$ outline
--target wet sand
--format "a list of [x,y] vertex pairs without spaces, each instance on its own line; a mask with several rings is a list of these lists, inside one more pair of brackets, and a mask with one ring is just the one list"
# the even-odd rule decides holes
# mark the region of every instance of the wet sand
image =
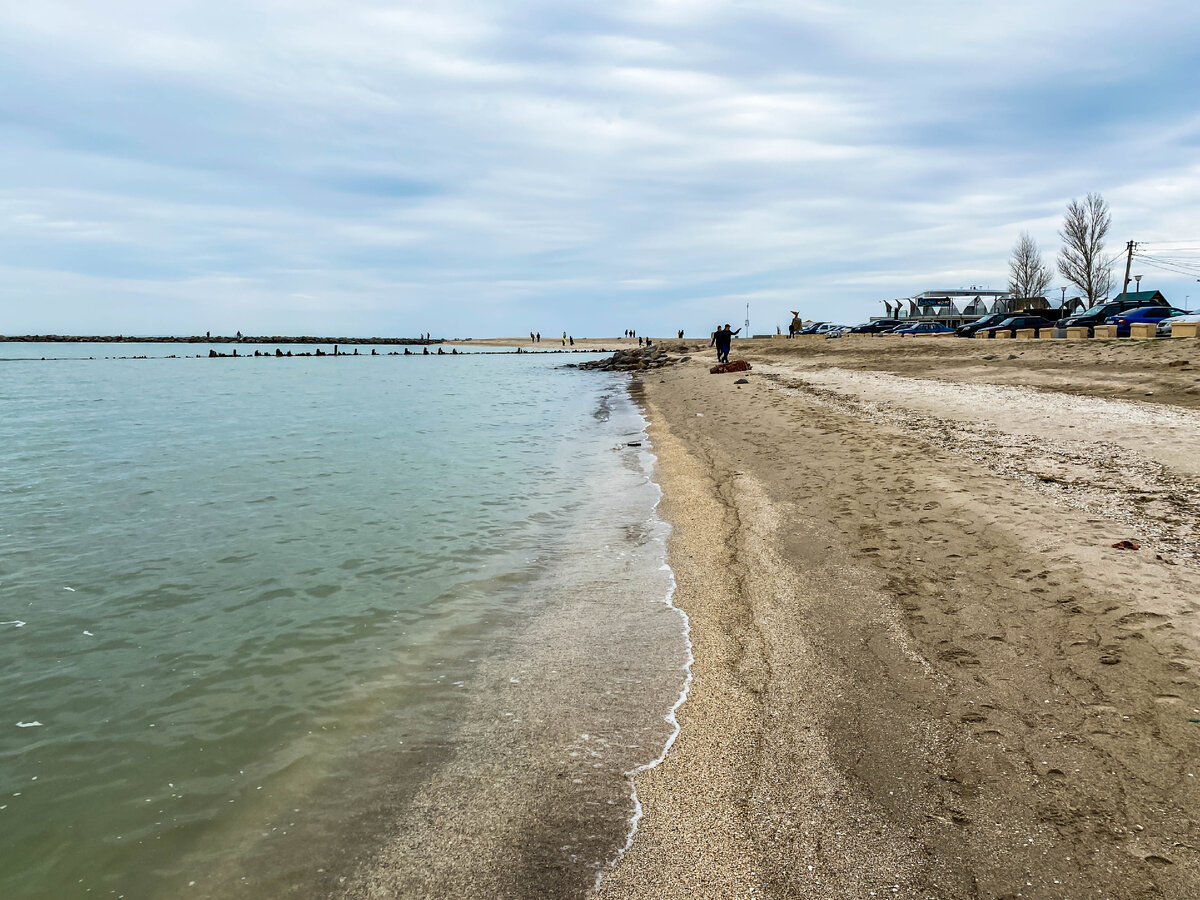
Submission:
[[[684,344],[698,359],[635,382],[650,419],[677,587],[675,602],[691,616],[695,660],[690,698],[680,711],[681,734],[664,764],[636,779],[645,814],[632,848],[599,889],[603,898],[886,897],[1192,898],[1200,895],[1200,579],[1200,342],[1053,342],[865,339],[736,342],[733,352],[755,365],[746,385],[706,373],[713,354],[704,341]],[[1135,552],[1112,549],[1126,538],[1141,545]]]

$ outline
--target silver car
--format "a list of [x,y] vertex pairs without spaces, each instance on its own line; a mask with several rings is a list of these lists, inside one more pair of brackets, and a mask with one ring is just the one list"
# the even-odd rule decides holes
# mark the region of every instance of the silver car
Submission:
[[1191,312],[1186,314],[1173,316],[1164,319],[1159,322],[1156,331],[1157,337],[1170,337],[1172,333],[1171,326],[1171,322],[1190,323],[1200,323],[1200,313]]

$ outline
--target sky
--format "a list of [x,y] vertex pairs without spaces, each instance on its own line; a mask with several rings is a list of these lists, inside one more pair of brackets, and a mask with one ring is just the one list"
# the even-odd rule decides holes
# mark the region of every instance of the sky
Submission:
[[791,314],[851,323],[884,313],[881,301],[934,289],[1005,288],[1010,250],[1023,229],[1033,234],[1052,268],[1068,201],[1099,191],[1113,210],[1107,251],[1116,258],[1129,239],[1141,242],[1132,270],[1178,305],[1200,306],[1200,4],[1189,2],[1003,2],[832,0],[437,1],[201,0],[0,0],[0,333],[149,334],[231,333],[462,337],[569,331],[573,335],[708,333],[716,323],[750,320],[754,334],[785,326]]

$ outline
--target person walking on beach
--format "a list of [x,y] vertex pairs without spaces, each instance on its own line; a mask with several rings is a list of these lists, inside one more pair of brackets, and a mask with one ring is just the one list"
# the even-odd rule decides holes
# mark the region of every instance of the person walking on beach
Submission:
[[536,332],[536,342],[540,343],[541,339],[540,331]]
[[728,322],[714,334],[714,341],[716,345],[718,358],[718,362],[728,363],[732,337],[740,332],[740,328],[736,330],[730,330],[730,324]]

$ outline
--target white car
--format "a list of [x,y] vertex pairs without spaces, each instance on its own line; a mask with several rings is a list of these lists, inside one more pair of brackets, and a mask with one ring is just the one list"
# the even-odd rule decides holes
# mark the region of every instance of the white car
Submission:
[[1171,326],[1173,322],[1186,323],[1200,323],[1200,313],[1193,312],[1183,315],[1170,317],[1162,320],[1158,323],[1156,334],[1160,337],[1171,337]]

